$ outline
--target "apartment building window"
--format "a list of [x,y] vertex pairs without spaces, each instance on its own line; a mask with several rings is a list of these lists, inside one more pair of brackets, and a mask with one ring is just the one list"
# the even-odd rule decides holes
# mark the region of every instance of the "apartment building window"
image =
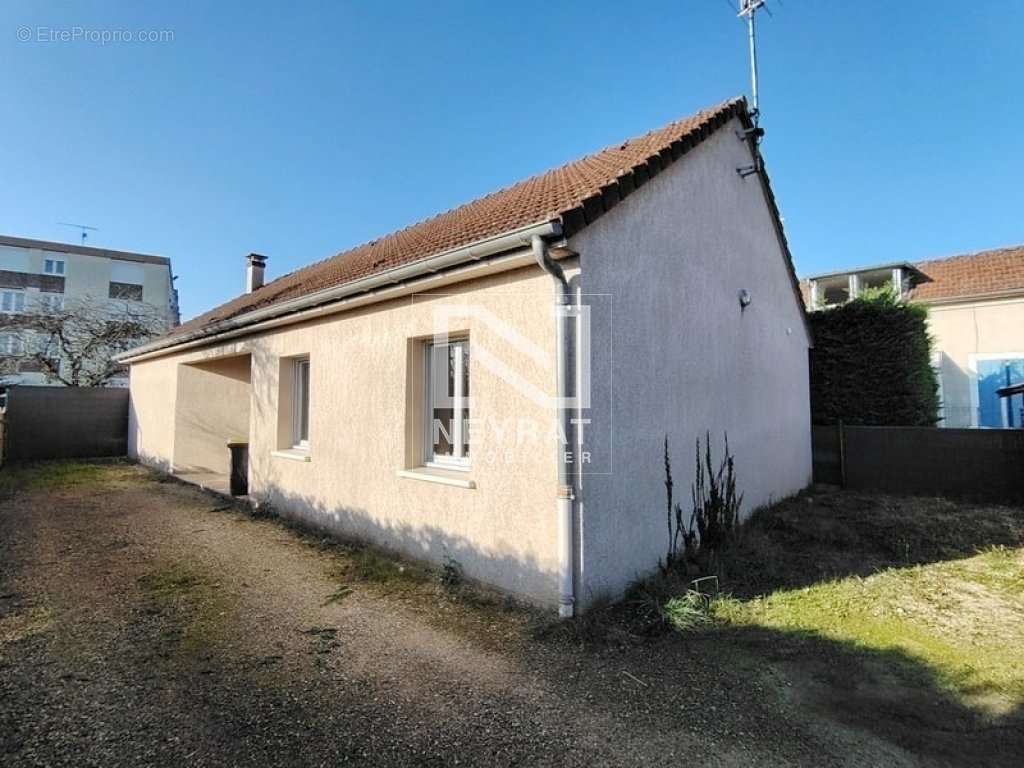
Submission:
[[44,273],[50,275],[63,276],[65,273],[65,261],[62,259],[48,258],[44,260]]
[[38,300],[40,308],[46,311],[56,313],[64,310],[64,298],[63,294],[53,293],[44,293],[39,294]]
[[292,415],[293,435],[292,447],[301,450],[309,450],[309,405],[310,383],[310,363],[309,358],[299,358],[294,361],[293,398],[293,411]]
[[52,359],[57,359],[57,344],[52,335],[44,333],[38,333],[33,335],[31,342],[32,353]]
[[24,311],[25,297],[24,291],[12,290],[4,290],[0,295],[0,312],[7,313],[20,313]]
[[16,334],[10,333],[0,334],[0,355],[19,357],[25,355],[25,347],[23,339]]
[[425,354],[426,405],[425,446],[425,464],[443,468],[467,469],[469,465],[470,445],[468,426],[470,386],[469,341],[464,339],[426,345]]
[[142,301],[143,297],[143,285],[110,281],[108,297],[114,299],[137,301]]

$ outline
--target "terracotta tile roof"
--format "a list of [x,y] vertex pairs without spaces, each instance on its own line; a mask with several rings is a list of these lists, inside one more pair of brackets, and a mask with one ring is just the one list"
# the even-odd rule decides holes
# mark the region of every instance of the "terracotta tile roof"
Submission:
[[570,236],[702,141],[734,116],[748,121],[745,99],[732,99],[638,137],[630,139],[505,188],[461,206],[277,278],[256,291],[238,297],[177,327],[168,338],[182,335],[247,312],[349,282],[527,226],[555,220],[561,221],[564,233]]
[[1024,292],[1024,246],[1017,246],[915,263],[916,267],[932,280],[915,286],[910,295],[912,299],[925,301],[999,293],[1016,290]]

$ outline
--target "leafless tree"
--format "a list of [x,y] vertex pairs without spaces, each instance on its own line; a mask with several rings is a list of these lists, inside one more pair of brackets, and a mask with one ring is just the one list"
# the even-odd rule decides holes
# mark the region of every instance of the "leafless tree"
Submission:
[[168,330],[167,318],[159,309],[149,304],[132,302],[116,302],[85,298],[71,301],[64,308],[34,306],[21,313],[0,317],[0,334],[13,336],[19,355],[5,357],[0,365],[0,380],[8,378],[27,362],[53,382],[75,387],[102,386],[123,372],[125,367],[112,358]]

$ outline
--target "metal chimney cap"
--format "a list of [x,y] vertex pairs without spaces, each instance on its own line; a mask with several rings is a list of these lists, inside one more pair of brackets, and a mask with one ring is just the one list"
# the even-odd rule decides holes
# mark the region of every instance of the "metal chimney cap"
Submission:
[[257,265],[264,266],[266,262],[268,257],[261,254],[255,253],[254,252],[247,255],[247,263]]

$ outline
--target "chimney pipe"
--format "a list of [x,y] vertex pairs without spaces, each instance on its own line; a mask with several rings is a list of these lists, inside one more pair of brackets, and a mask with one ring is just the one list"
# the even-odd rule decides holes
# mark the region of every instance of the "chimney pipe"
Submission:
[[250,253],[247,257],[246,280],[246,293],[250,293],[262,287],[264,283],[264,276],[266,261],[267,257],[256,253]]

